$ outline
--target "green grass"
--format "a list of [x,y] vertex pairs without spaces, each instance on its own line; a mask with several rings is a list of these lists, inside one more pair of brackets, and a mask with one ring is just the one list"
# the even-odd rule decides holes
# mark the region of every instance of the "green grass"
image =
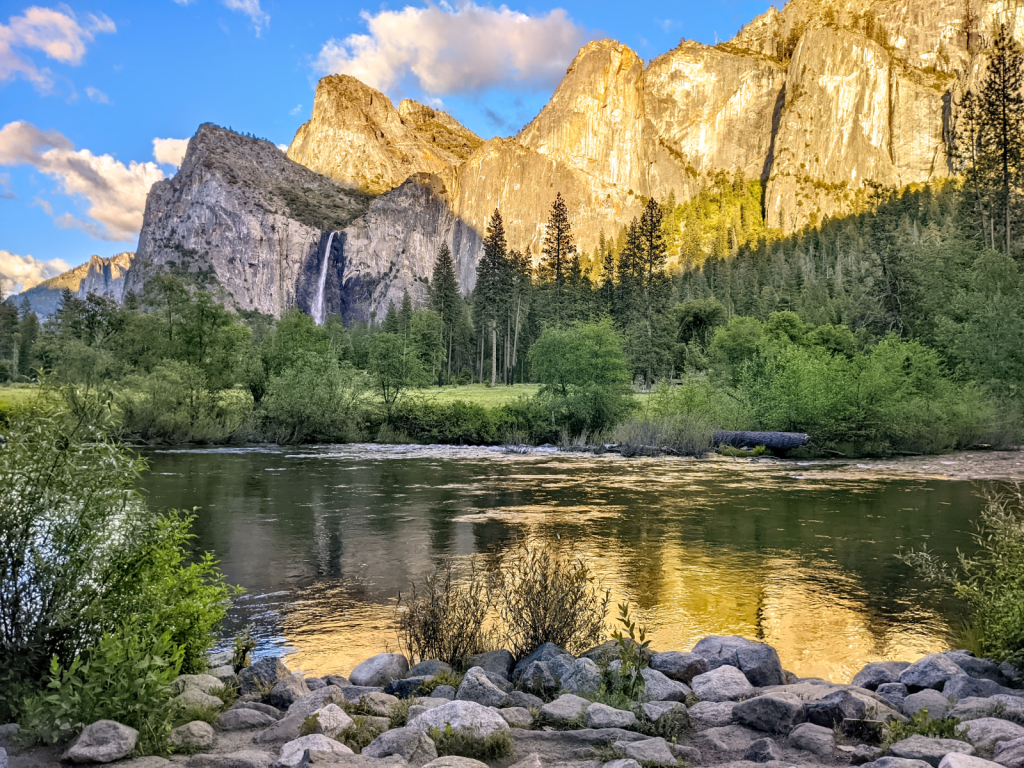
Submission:
[[514,401],[522,396],[534,396],[541,386],[537,384],[517,384],[513,386],[507,386],[501,385],[493,387],[477,384],[460,386],[428,387],[408,391],[410,395],[439,403],[446,403],[464,401],[487,407],[496,407]]
[[32,385],[10,385],[8,386],[0,386],[0,411],[7,410],[26,402],[37,394],[38,390],[38,386]]

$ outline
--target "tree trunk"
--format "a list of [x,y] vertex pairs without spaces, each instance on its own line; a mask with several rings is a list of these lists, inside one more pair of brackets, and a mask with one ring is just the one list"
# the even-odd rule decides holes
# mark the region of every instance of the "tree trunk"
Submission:
[[492,323],[491,329],[492,353],[491,382],[491,387],[495,386],[497,378],[497,344],[496,323]]

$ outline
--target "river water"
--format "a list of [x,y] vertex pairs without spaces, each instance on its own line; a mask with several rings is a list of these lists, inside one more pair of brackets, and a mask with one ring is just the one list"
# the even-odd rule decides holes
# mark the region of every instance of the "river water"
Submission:
[[[617,600],[627,599],[650,630],[655,650],[688,650],[706,634],[734,633],[762,639],[776,647],[787,670],[844,682],[869,660],[914,658],[946,647],[955,609],[917,579],[894,557],[899,550],[923,545],[947,557],[970,544],[971,523],[982,506],[963,457],[856,463],[729,459],[643,459],[542,452],[521,455],[480,448],[350,445],[301,448],[271,447],[153,451],[143,483],[154,507],[198,508],[198,547],[215,553],[230,581],[248,590],[233,610],[228,633],[252,621],[260,639],[259,653],[290,652],[289,666],[311,674],[348,673],[358,661],[398,644],[393,624],[398,595],[449,555],[464,565],[473,555],[501,553],[517,543],[559,539],[574,546]],[[1019,467],[1021,455],[1007,454]]]

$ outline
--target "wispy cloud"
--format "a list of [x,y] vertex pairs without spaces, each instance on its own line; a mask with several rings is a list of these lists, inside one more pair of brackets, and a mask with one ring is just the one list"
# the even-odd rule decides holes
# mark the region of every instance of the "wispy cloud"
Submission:
[[11,178],[9,173],[0,173],[0,199],[16,199],[17,196],[14,192],[11,186]]
[[407,6],[400,11],[383,10],[375,15],[363,11],[362,17],[368,28],[368,34],[353,34],[341,40],[332,39],[322,46],[316,65],[323,72],[348,74],[379,90],[389,90],[411,74],[423,91],[433,96],[479,92],[492,87],[523,88],[547,87],[557,83],[587,36],[583,28],[572,21],[564,9],[555,9],[543,15],[530,15],[512,10],[503,5],[497,8],[477,5],[471,1],[453,7],[444,2],[422,8]]
[[110,240],[133,240],[141,229],[146,197],[153,183],[164,178],[164,172],[153,162],[140,163],[132,161],[126,166],[109,154],[95,155],[87,149],[76,150],[71,142],[57,131],[43,131],[24,120],[6,124],[0,131],[0,165],[28,164],[59,180],[62,192],[70,196],[84,198],[89,204],[87,214],[93,221],[85,221],[64,213],[55,220],[58,226],[83,229],[99,239]]
[[69,269],[68,263],[61,259],[55,259],[47,261],[38,260],[30,255],[18,255],[5,250],[0,250],[0,291],[7,293],[18,292],[25,290],[42,281],[55,276]]
[[9,81],[22,76],[42,91],[53,89],[54,81],[52,72],[46,68],[41,68],[24,52],[34,50],[43,52],[45,56],[60,63],[75,66],[81,64],[89,42],[93,41],[97,34],[117,32],[115,23],[104,14],[96,15],[90,14],[80,21],[73,11],[63,4],[57,10],[32,6],[19,15],[9,17],[7,25],[0,24],[0,81]]
[[224,5],[230,10],[240,12],[249,17],[250,20],[254,27],[257,38],[261,33],[263,28],[269,25],[270,16],[262,10],[259,0],[223,0]]
[[301,112],[302,108],[302,104],[299,104],[289,111],[289,115],[296,116]]
[[89,99],[95,103],[100,104],[111,104],[109,97],[102,91],[89,85],[86,89],[86,93]]

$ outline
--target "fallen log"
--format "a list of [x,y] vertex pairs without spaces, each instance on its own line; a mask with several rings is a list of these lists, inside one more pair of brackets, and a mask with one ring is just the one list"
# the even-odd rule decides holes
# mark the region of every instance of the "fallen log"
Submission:
[[714,433],[713,440],[716,445],[726,444],[736,448],[743,448],[752,449],[761,445],[773,450],[791,450],[802,446],[808,443],[810,439],[808,435],[802,433],[772,432],[721,431]]

